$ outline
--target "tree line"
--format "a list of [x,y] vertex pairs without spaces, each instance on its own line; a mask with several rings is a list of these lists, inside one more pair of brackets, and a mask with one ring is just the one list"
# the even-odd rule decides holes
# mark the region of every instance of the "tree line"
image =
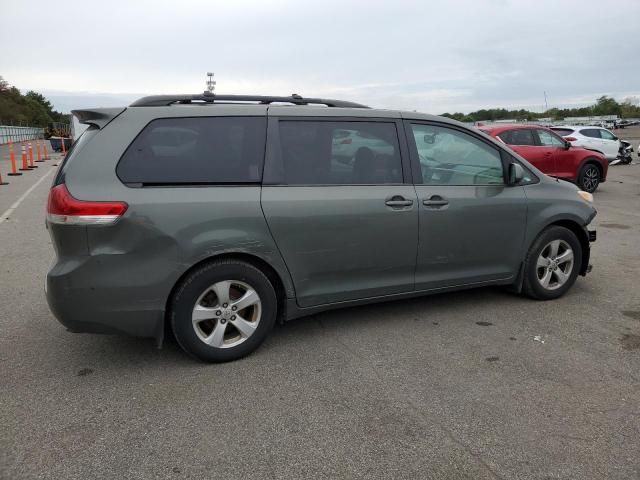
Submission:
[[12,86],[0,75],[0,124],[11,125],[22,125],[36,127],[46,127],[51,123],[57,122],[70,123],[70,115],[59,112],[54,109],[52,104],[41,94],[34,91],[29,91],[23,95],[18,88]]
[[542,118],[552,118],[555,120],[560,120],[567,117],[581,117],[611,115],[616,115],[622,118],[640,118],[640,103],[637,97],[630,97],[621,102],[616,101],[614,98],[605,95],[598,98],[595,104],[586,107],[558,109],[560,108],[552,108],[542,112],[532,112],[524,109],[516,110],[509,110],[502,108],[482,109],[466,114],[460,112],[452,113],[445,113],[441,115],[453,119],[464,122],[474,122],[478,121],[515,119],[516,120],[536,120]]

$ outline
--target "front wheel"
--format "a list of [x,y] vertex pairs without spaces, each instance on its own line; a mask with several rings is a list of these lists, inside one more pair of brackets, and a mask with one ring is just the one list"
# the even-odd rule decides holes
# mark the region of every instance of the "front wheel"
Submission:
[[222,362],[238,359],[254,351],[264,340],[275,323],[277,308],[277,300],[275,291],[270,281],[259,269],[248,263],[232,260],[223,260],[204,265],[191,273],[181,282],[172,298],[170,312],[171,325],[177,341],[184,351],[201,360],[209,362]]
[[574,283],[581,268],[582,252],[581,244],[575,234],[569,229],[559,226],[551,226],[543,231],[534,242],[527,255],[525,262],[523,290],[526,295],[532,298],[540,300],[548,300],[558,298],[566,293]]
[[578,176],[578,186],[583,190],[587,192],[592,193],[597,189],[600,182],[600,173],[599,169],[596,165],[591,163],[586,163],[581,169]]

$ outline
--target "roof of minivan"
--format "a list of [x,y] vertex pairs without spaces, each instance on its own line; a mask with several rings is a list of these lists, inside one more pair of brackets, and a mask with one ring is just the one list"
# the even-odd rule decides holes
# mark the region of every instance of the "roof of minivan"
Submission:
[[142,115],[146,118],[161,118],[202,116],[247,115],[264,115],[300,117],[324,117],[381,118],[431,121],[459,126],[468,129],[469,126],[450,118],[416,112],[370,108],[331,107],[315,105],[294,105],[220,102],[211,104],[177,104],[158,106],[131,106],[119,108],[102,108],[73,110],[72,114],[78,118],[81,123],[96,125],[101,128],[114,118],[127,110]]

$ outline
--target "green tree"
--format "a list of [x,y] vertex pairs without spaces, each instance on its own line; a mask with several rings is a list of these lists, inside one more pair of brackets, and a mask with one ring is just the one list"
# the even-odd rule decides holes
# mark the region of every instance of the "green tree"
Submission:
[[620,105],[620,116],[623,118],[640,118],[640,100],[636,97],[627,97]]
[[15,87],[10,85],[4,78],[0,76],[0,123],[45,127],[50,123],[56,121],[67,121],[68,117],[54,110],[52,104],[41,94],[30,90],[26,95],[22,95],[20,91]]
[[593,108],[593,115],[620,115],[620,104],[613,98],[605,95],[598,98]]

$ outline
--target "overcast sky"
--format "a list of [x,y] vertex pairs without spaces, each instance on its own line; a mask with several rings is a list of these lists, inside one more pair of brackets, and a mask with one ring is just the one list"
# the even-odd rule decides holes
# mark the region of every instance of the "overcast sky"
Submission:
[[166,2],[159,0],[99,1],[1,0],[0,75],[23,91],[31,88],[46,94],[59,109],[126,104],[143,94],[198,93],[204,90],[205,72],[214,70],[218,84],[215,92],[323,96],[362,102],[372,106],[440,113],[491,107],[542,109],[546,90],[550,107],[591,102],[604,93],[620,98],[640,94],[640,0],[552,0],[518,0],[324,1],[188,0]]

